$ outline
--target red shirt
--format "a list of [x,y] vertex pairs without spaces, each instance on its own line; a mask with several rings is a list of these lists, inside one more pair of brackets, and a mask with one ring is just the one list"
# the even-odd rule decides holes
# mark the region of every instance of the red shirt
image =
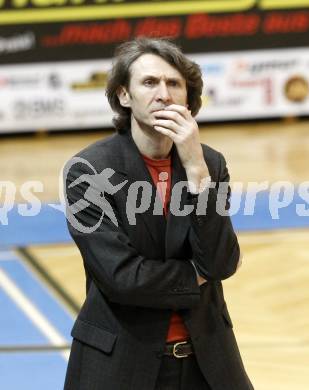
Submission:
[[[157,188],[158,194],[162,202],[165,216],[167,215],[168,209],[168,205],[170,200],[171,192],[171,176],[172,172],[171,165],[171,158],[164,159],[160,160],[155,160],[150,158],[146,156],[142,156],[150,173],[153,181]],[[181,317],[175,310],[172,314],[169,327],[166,341],[170,342],[186,340],[190,337],[187,329]]]

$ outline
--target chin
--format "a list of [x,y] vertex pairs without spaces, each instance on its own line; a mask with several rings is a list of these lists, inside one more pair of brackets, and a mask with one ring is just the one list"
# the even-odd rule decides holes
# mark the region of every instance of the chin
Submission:
[[142,129],[146,132],[154,132],[155,130],[154,131],[154,126],[153,121],[149,119],[150,120],[138,121],[138,122],[140,129]]

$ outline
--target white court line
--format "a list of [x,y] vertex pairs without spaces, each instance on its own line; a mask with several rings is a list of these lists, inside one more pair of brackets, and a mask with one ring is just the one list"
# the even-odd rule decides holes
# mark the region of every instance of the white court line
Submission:
[[[35,325],[46,337],[53,345],[57,346],[66,345],[67,341],[53,326],[42,313],[41,313],[6,274],[0,268],[0,285],[9,296]],[[59,353],[67,360],[69,356],[69,351],[63,351]]]

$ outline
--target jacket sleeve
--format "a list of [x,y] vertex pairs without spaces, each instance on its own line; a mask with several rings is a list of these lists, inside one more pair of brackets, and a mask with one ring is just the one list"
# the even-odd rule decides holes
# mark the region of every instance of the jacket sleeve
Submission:
[[[194,268],[190,262],[182,259],[153,259],[144,257],[134,248],[122,226],[114,197],[105,195],[107,201],[117,219],[118,227],[97,204],[85,200],[85,193],[93,184],[81,181],[76,185],[70,185],[83,175],[90,177],[90,171],[75,164],[68,172],[65,167],[64,176],[67,221],[69,232],[77,245],[83,258],[85,269],[101,292],[111,301],[121,304],[164,309],[173,309],[192,308],[200,302],[200,292]],[[99,188],[93,188],[92,194],[102,195]],[[97,225],[96,229],[91,228]]]
[[229,184],[229,175],[225,160],[222,154],[218,153],[218,159],[219,173],[215,187],[206,188],[205,192],[196,197],[189,197],[188,203],[195,205],[195,212],[191,212],[191,226],[189,238],[193,253],[193,261],[199,274],[207,280],[223,280],[235,274],[240,255],[240,251],[237,237],[234,231],[229,214],[231,190]]

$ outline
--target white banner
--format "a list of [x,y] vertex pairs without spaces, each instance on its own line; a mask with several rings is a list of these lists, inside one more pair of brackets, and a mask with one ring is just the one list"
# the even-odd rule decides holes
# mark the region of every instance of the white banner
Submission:
[[236,120],[241,119],[279,117],[309,115],[309,48],[299,48],[297,49],[280,49],[257,51],[247,51],[219,54],[196,55],[191,57],[202,67],[204,82],[203,106],[197,119],[204,121]]
[[107,70],[110,65],[110,61],[80,61],[3,66],[0,67],[0,132],[43,130],[80,129],[98,127],[107,127],[111,125],[112,112],[105,96]]
[[[300,48],[296,49],[280,49],[257,51],[248,51],[214,54],[203,54],[189,56],[201,66],[205,85],[203,93],[203,106],[197,118],[200,121],[213,121],[309,115],[309,48]],[[80,61],[0,66],[0,132],[5,133],[17,131],[53,130],[110,127],[113,114],[105,97],[106,77],[111,62],[107,60]]]

